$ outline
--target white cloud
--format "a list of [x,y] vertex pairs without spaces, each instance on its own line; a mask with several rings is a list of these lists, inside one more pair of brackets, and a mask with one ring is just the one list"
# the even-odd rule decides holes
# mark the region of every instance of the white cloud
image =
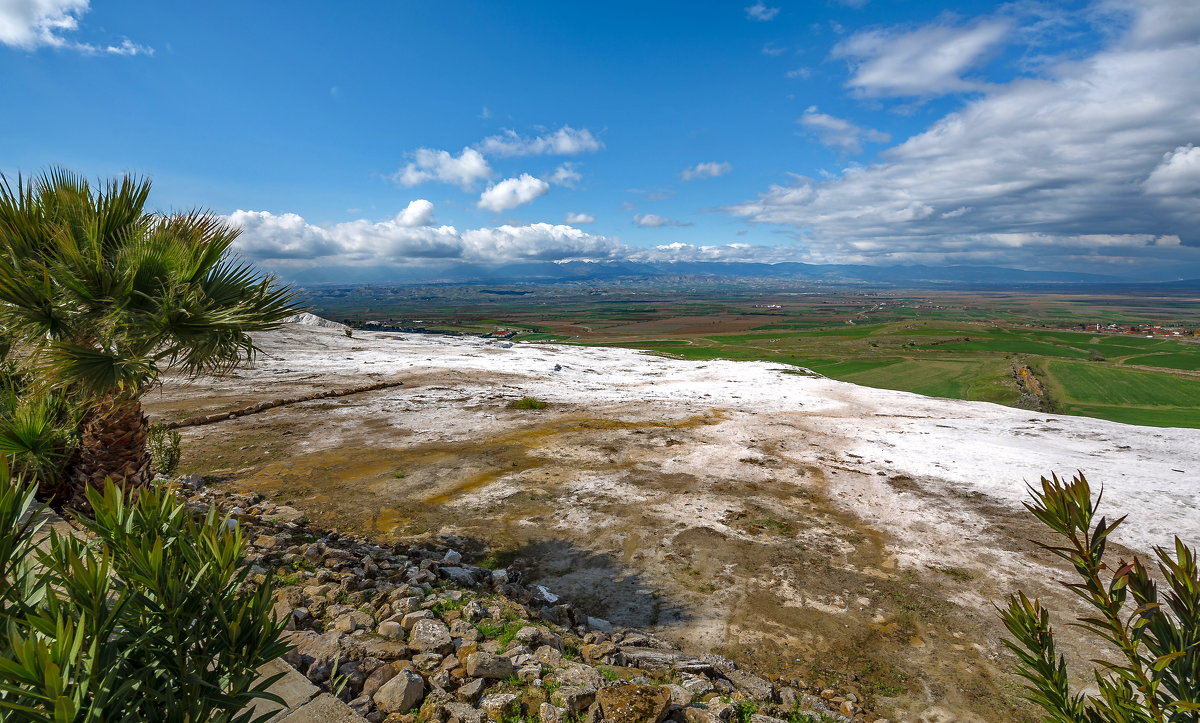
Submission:
[[582,175],[576,170],[577,164],[568,162],[560,165],[546,180],[553,184],[571,188],[582,179]]
[[859,33],[838,44],[832,51],[833,57],[849,59],[854,74],[846,85],[864,96],[934,96],[954,92],[980,89],[983,84],[961,77],[1008,35],[1011,25],[1005,20],[988,19],[966,26],[955,26],[937,23],[906,32],[875,30]]
[[698,245],[682,243],[671,243],[644,249],[631,250],[627,256],[628,260],[648,263],[677,262],[726,262],[771,263],[800,260],[803,256],[803,252],[795,247],[754,245],[735,243],[722,245]]
[[588,224],[596,222],[595,216],[585,213],[568,212],[565,217],[565,223],[572,225]]
[[554,132],[532,137],[523,136],[511,130],[506,130],[503,134],[488,137],[475,146],[486,155],[501,157],[510,157],[540,155],[576,155],[597,151],[603,148],[602,142],[587,129],[575,129],[569,126],[565,126]]
[[277,215],[264,211],[236,211],[225,218],[244,229],[235,246],[243,256],[256,261],[289,268],[395,265],[455,262],[478,263],[503,263],[526,260],[556,261],[609,259],[624,255],[628,251],[620,242],[566,225],[538,224],[459,230],[452,226],[414,226],[401,222],[408,209],[390,220],[379,222],[360,220],[328,226],[311,225],[298,215],[289,213]]
[[0,43],[23,50],[31,50],[41,47],[48,47],[74,50],[87,54],[108,54],[129,56],[143,54],[149,55],[154,53],[152,48],[134,43],[127,39],[116,45],[96,45],[69,40],[64,34],[76,31],[79,27],[79,20],[89,9],[89,0],[0,0]]
[[395,217],[395,221],[400,225],[408,227],[427,226],[431,224],[433,219],[434,206],[429,200],[419,199],[409,203],[408,206]]
[[779,56],[783,54],[786,49],[772,43],[765,43],[760,51],[765,55],[774,56]]
[[492,176],[492,171],[484,157],[477,150],[465,147],[457,157],[446,151],[424,148],[420,148],[414,154],[414,160],[392,176],[394,181],[404,186],[409,187],[430,181],[436,181],[458,185],[466,191],[478,181]]
[[636,214],[633,218],[633,223],[638,226],[645,227],[689,226],[694,224],[682,222],[654,214]]
[[687,181],[699,179],[719,177],[732,171],[732,165],[727,162],[703,162],[685,169],[679,174],[683,181]]
[[[1082,261],[1168,264],[1170,259],[1200,263],[1200,206],[1196,199],[1196,118],[1200,117],[1200,84],[1195,82],[1194,68],[1200,67],[1200,29],[1186,43],[1173,38],[1167,47],[1140,47],[1140,36],[1115,38],[1110,46],[1081,61],[1060,64],[1045,78],[1022,78],[989,88],[985,95],[882,154],[880,163],[848,168],[832,179],[771,186],[756,199],[728,209],[755,222],[789,226],[808,246],[811,261],[892,262],[986,261],[1006,265],[1082,267]],[[1199,28],[1200,2],[1176,2],[1174,20],[1179,26]],[[1161,8],[1161,0],[1141,0],[1142,14]],[[1148,22],[1138,15],[1131,28]]]
[[784,75],[790,79],[809,79],[812,75],[812,70],[806,67],[801,67],[790,70]]
[[505,179],[487,188],[481,195],[477,207],[497,212],[508,210],[529,202],[549,192],[551,184],[527,174],[523,174],[519,177]]
[[748,18],[758,21],[769,21],[775,18],[781,10],[777,7],[768,7],[761,0],[753,5],[745,8],[746,13]]
[[1162,160],[1149,175],[1142,186],[1147,193],[1165,196],[1200,196],[1200,148],[1190,143],[1165,154]]
[[847,152],[856,154],[862,152],[862,141],[866,141],[880,143],[890,141],[890,135],[876,130],[862,128],[849,121],[820,112],[816,106],[810,106],[797,122],[815,133],[822,144],[839,148]]

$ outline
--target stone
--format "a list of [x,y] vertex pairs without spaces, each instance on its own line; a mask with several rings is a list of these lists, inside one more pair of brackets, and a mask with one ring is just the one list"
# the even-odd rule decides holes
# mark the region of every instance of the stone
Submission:
[[575,686],[588,687],[594,689],[598,688],[604,683],[604,679],[594,667],[570,661],[552,673],[555,680],[564,686]]
[[362,629],[368,629],[374,626],[374,619],[370,615],[356,610],[345,614],[337,618],[334,623],[334,628],[342,632],[350,633]]
[[475,578],[470,571],[462,567],[452,566],[439,568],[439,574],[448,579],[455,584],[473,588],[476,584]]
[[431,610],[417,610],[412,612],[404,614],[401,620],[402,627],[406,630],[411,630],[420,620],[433,620],[437,618]]
[[452,549],[449,549],[445,554],[442,561],[446,565],[457,565],[462,562],[462,554]]
[[548,703],[542,703],[539,708],[538,713],[538,718],[541,723],[563,723],[564,719],[566,715],[566,711]]
[[356,723],[362,720],[353,709],[335,697],[327,693],[323,693],[311,701],[280,720],[279,723]]
[[396,640],[402,640],[404,637],[404,629],[400,623],[393,621],[385,621],[379,625],[377,631],[379,635],[385,638]]
[[459,698],[465,702],[474,703],[482,694],[487,684],[485,680],[480,678],[475,678],[461,686],[455,693]]
[[505,718],[519,715],[520,711],[519,696],[509,693],[498,693],[483,697],[478,703],[478,708],[494,721],[501,721]]
[[764,701],[775,701],[775,691],[773,685],[768,681],[754,674],[739,670],[728,668],[722,670],[722,674],[739,690],[743,691],[751,698]]
[[376,706],[385,713],[400,713],[410,710],[421,702],[424,692],[424,682],[420,675],[407,669],[400,672],[382,685],[373,697]]
[[534,651],[532,656],[534,660],[556,668],[561,665],[563,661],[563,657],[561,652],[549,646],[541,646]]
[[409,647],[422,652],[437,652],[447,654],[453,651],[453,640],[446,625],[440,621],[428,619],[416,620],[410,631],[408,643]]
[[777,718],[761,714],[752,714],[750,717],[750,723],[787,723],[784,720]]
[[527,684],[531,684],[540,679],[542,674],[542,666],[538,663],[534,663],[525,665],[517,669],[515,674],[519,682]]
[[576,714],[588,708],[596,699],[596,689],[591,687],[577,686],[563,686],[554,691],[551,695],[550,703],[564,710],[569,714]]
[[609,621],[602,619],[588,616],[587,621],[587,627],[594,630],[610,634],[614,632],[613,626]]
[[648,685],[627,684],[600,689],[597,693],[596,698],[604,719],[612,723],[658,723],[664,719],[668,711],[670,703],[670,694],[665,688]]
[[439,669],[440,664],[443,660],[443,656],[435,653],[423,653],[417,655],[412,658],[413,665],[420,671],[424,673],[429,674]]
[[693,707],[688,707],[683,710],[683,714],[684,718],[687,723],[722,723],[722,719],[712,710],[707,708]]
[[446,723],[485,723],[488,719],[486,715],[482,712],[469,705],[458,702],[451,702],[444,705],[447,716]]
[[368,676],[364,682],[361,691],[362,696],[372,697],[382,686],[397,675],[404,667],[395,663],[387,663],[379,667]]
[[694,698],[693,693],[680,685],[670,684],[663,687],[670,693],[670,703],[675,706],[686,707],[690,705]]
[[392,606],[393,612],[401,615],[413,612],[419,609],[421,598],[413,596],[398,598],[392,602]]
[[[715,689],[712,682],[707,676],[691,673],[683,673],[680,678],[681,680],[681,686],[694,695],[701,695]],[[794,707],[786,701],[782,702],[788,707]]]
[[477,651],[467,656],[465,663],[466,673],[469,677],[474,677],[501,680],[505,679],[512,675],[514,671],[513,663],[509,658],[482,651]]

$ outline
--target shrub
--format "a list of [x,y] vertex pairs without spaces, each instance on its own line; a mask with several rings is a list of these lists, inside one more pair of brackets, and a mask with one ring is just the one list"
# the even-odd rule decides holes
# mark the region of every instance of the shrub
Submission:
[[532,397],[524,397],[510,403],[508,408],[524,410],[540,410],[547,407],[548,403]]
[[1093,501],[1088,483],[1081,473],[1069,481],[1041,478],[1041,489],[1030,488],[1034,501],[1025,507],[1064,542],[1060,545],[1041,546],[1071,564],[1079,581],[1062,584],[1096,610],[1074,624],[1108,643],[1112,648],[1111,661],[1094,661],[1102,667],[1092,671],[1097,694],[1072,693],[1065,658],[1057,652],[1049,611],[1022,593],[1010,596],[1000,615],[1015,640],[1004,641],[1020,658],[1016,672],[1027,681],[1025,697],[1047,712],[1044,720],[1056,723],[1195,723],[1200,720],[1200,579],[1195,552],[1176,537],[1173,551],[1156,547],[1157,569],[1167,588],[1161,594],[1149,568],[1137,556],[1130,562],[1121,559],[1114,568],[1105,561],[1107,539],[1126,519],[1095,518],[1102,494]]
[[270,583],[251,589],[243,556],[247,544],[239,528],[230,529],[214,508],[198,519],[168,490],[145,487],[133,497],[109,483],[103,491],[88,491],[94,518],[77,520],[98,539],[87,541],[50,530],[39,551],[36,539],[40,531],[34,506],[35,484],[12,479],[0,463],[0,614],[7,622],[0,636],[0,719],[17,722],[210,721],[246,723],[271,717],[239,712],[257,698],[283,702],[266,691],[280,676],[257,681],[259,668],[288,650],[279,637],[284,623],[273,620]]
[[177,469],[181,458],[181,436],[179,432],[160,425],[152,425],[149,431],[148,447],[151,459],[152,468],[159,474],[169,477],[173,476]]

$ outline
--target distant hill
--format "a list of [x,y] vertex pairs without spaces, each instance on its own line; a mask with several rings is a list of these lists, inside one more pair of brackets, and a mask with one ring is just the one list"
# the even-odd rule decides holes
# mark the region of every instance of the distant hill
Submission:
[[[909,287],[1000,287],[1057,284],[1088,284],[1095,285],[1136,283],[1120,277],[1061,271],[1034,271],[992,266],[922,266],[823,265],[788,262],[771,264],[761,263],[686,262],[642,263],[622,261],[604,262],[531,262],[493,266],[460,264],[440,266],[425,266],[340,269],[327,267],[288,274],[291,280],[308,284],[328,282],[341,278],[340,282],[385,283],[545,283],[634,279],[649,280],[684,276],[711,279],[757,278],[786,280],[806,280],[818,283],[887,285]],[[1197,282],[1170,282],[1174,285],[1197,285]]]

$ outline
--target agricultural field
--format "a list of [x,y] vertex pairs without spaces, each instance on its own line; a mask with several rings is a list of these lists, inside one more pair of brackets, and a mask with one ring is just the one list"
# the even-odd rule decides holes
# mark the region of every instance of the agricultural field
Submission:
[[1153,426],[1200,427],[1200,298],[1001,292],[928,292],[878,291],[686,281],[672,284],[559,285],[493,288],[467,286],[365,287],[357,289],[309,291],[317,314],[358,325],[368,321],[433,332],[472,333],[512,332],[518,341],[620,346],[687,359],[763,360],[803,367],[834,379],[870,386]]

